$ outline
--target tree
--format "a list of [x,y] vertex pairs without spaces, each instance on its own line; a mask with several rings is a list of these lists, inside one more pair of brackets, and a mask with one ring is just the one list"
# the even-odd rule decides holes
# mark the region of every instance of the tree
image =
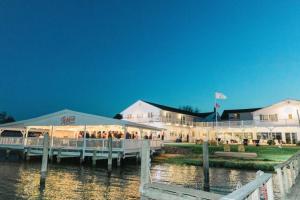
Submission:
[[5,112],[0,112],[0,124],[8,123],[13,122],[16,120],[11,116],[10,116]]
[[196,107],[194,109],[192,106],[188,105],[184,106],[179,107],[179,109],[186,111],[195,113],[199,113],[200,111],[201,110]]
[[119,120],[123,119],[123,116],[122,115],[118,113],[119,114],[117,114],[112,118],[116,119],[120,119]]

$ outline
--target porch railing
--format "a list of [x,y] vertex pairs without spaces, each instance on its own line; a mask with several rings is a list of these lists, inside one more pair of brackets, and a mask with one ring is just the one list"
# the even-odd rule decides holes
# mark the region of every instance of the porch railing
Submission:
[[299,152],[290,158],[286,161],[282,163],[275,166],[274,168],[277,174],[279,187],[281,196],[284,199],[286,195],[290,192],[291,187],[295,184],[295,181],[298,176],[300,172],[300,150]]
[[282,119],[284,120],[270,121],[251,120],[233,121],[228,121],[208,122],[197,122],[196,121],[195,126],[202,127],[220,127],[224,128],[228,127],[229,128],[243,128],[256,126],[257,127],[276,127],[295,126],[300,126],[300,124],[298,120],[290,120]]
[[[0,145],[24,146],[37,147],[43,147],[43,138],[35,137],[30,137],[26,138],[20,137],[0,137]],[[74,139],[76,138],[55,138],[50,139],[50,143],[49,148],[84,148],[84,139],[82,138]],[[137,149],[141,148],[142,140],[130,139],[113,139],[112,146],[113,150],[120,150],[118,151],[129,149]],[[85,149],[95,149],[108,150],[108,139],[103,139],[87,138],[85,142]],[[159,140],[151,140],[151,147],[155,148],[162,147],[163,141]]]
[[245,185],[241,187],[229,194],[221,198],[220,200],[245,200],[243,199],[259,200],[263,199],[264,200],[273,200],[274,198],[273,186],[272,181],[272,174],[261,172],[263,171],[259,171],[258,170],[256,179]]

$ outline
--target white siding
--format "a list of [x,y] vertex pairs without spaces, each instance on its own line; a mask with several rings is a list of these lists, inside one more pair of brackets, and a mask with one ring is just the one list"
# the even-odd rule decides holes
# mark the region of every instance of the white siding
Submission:
[[[281,102],[265,108],[258,110],[253,113],[254,115],[254,120],[260,120],[260,115],[272,115],[277,114],[278,120],[299,120],[298,118],[297,109],[299,113],[300,111],[300,101],[290,100],[286,100]],[[289,115],[293,116],[292,117],[292,119],[289,119]]]

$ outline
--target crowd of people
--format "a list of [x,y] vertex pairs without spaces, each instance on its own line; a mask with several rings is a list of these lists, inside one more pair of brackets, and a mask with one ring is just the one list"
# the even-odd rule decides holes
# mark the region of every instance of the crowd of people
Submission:
[[[86,138],[105,139],[112,137],[112,138],[121,139],[141,139],[138,133],[139,132],[126,132],[124,135],[124,132],[118,131],[95,131],[91,132],[86,132]],[[143,138],[144,139],[154,139],[153,133],[150,134],[145,134]],[[78,138],[83,138],[84,136],[84,131],[80,131],[78,135]],[[158,135],[156,138],[158,138],[164,140],[164,134],[160,135],[159,133]]]

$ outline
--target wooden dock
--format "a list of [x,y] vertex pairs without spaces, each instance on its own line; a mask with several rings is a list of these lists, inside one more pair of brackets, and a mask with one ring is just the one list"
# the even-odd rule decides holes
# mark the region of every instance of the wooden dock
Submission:
[[[110,154],[110,149],[111,149],[111,155],[112,159],[117,159],[119,166],[120,160],[130,157],[140,157],[140,153],[142,145],[142,140],[132,139],[111,139],[111,146],[112,148],[109,148],[109,139],[99,139],[89,138],[85,139],[81,138],[80,139],[60,138],[52,138],[49,142],[49,158],[52,159],[56,158],[57,162],[59,162],[64,158],[68,158],[72,157],[76,158],[80,158],[81,162],[85,160],[85,158],[90,157],[92,158],[94,165],[97,160],[108,159]],[[23,152],[27,160],[34,156],[42,156],[43,152],[43,142],[44,138],[30,137],[26,138],[22,137],[0,137],[0,149],[5,149],[8,153],[12,150],[15,150]],[[151,153],[161,150],[163,143],[161,140],[149,140],[151,145]]]

